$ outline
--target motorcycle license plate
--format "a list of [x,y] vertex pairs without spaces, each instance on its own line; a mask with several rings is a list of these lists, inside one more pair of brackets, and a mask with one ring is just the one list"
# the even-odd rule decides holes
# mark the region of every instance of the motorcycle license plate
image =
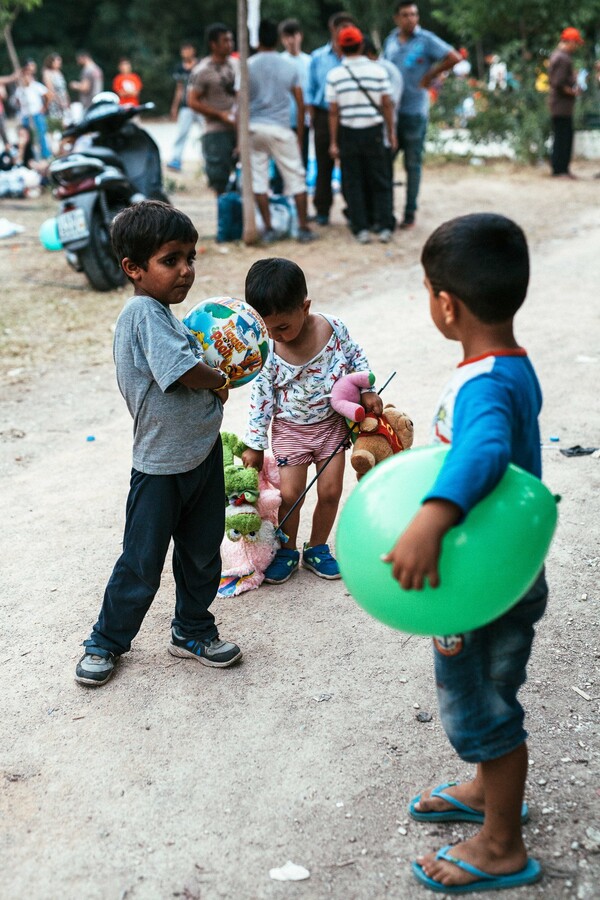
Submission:
[[84,238],[88,236],[89,232],[84,211],[81,209],[75,209],[70,211],[63,213],[57,217],[57,226],[59,238],[63,244]]

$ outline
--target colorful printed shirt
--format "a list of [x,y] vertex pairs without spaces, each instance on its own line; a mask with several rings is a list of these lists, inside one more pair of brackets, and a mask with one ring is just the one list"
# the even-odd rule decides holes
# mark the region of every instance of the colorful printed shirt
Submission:
[[275,354],[273,341],[269,341],[269,354],[262,370],[253,382],[247,430],[243,441],[252,449],[263,450],[268,448],[268,431],[272,418],[279,418],[298,424],[314,424],[325,420],[334,414],[330,402],[330,396],[334,383],[342,376],[353,372],[369,370],[369,363],[361,347],[351,338],[345,325],[340,319],[324,315],[333,330],[326,344],[312,359],[301,365],[293,365]]
[[455,503],[465,514],[495,487],[510,462],[541,478],[541,456],[538,417],[542,404],[542,395],[537,377],[525,350],[520,349],[487,354],[461,363],[444,390],[434,417],[432,435],[433,443],[452,443],[451,449],[432,489],[425,499],[444,499]]

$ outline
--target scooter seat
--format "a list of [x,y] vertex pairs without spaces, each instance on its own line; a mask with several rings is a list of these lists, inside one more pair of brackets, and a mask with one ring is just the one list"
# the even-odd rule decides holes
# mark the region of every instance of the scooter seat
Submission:
[[120,169],[124,169],[124,165],[122,159],[111,149],[98,145],[93,145],[83,150],[79,151],[83,156],[93,157],[99,159],[105,163],[105,164],[114,166]]

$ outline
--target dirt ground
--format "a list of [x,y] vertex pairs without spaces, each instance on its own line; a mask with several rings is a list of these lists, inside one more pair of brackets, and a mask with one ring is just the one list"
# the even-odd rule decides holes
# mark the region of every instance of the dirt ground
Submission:
[[[418,854],[472,833],[471,826],[424,826],[407,819],[406,802],[424,786],[469,775],[469,767],[457,760],[445,739],[437,714],[429,639],[395,632],[367,616],[349,597],[342,582],[324,583],[303,570],[282,588],[268,587],[214,605],[222,634],[243,646],[244,662],[229,670],[209,670],[167,654],[174,585],[169,571],[134,646],[104,689],[84,689],[72,680],[81,642],[95,620],[106,579],[119,552],[130,463],[131,422],[115,382],[111,354],[112,326],[128,292],[93,293],[58,253],[45,252],[36,237],[39,224],[55,210],[51,196],[36,200],[2,201],[2,215],[27,227],[23,234],[0,242],[3,293],[0,314],[1,637],[0,814],[1,843],[0,896],[33,900],[162,900],[168,898],[295,898],[357,900],[426,896],[412,879],[409,862]],[[451,216],[475,210],[502,211],[519,221],[529,236],[533,262],[530,295],[517,320],[517,335],[537,366],[545,396],[542,424],[545,482],[562,497],[559,526],[547,563],[552,602],[539,629],[524,695],[530,733],[531,767],[527,795],[532,817],[525,830],[530,853],[542,861],[546,875],[540,884],[505,897],[597,898],[600,789],[597,728],[600,693],[598,608],[600,459],[566,458],[558,448],[600,446],[597,397],[599,380],[600,182],[593,179],[599,164],[581,163],[579,182],[552,181],[543,170],[521,170],[504,165],[430,167],[425,171],[418,226],[389,245],[356,246],[343,226],[339,197],[332,226],[310,247],[284,241],[269,250],[214,244],[214,202],[192,168],[176,181],[173,201],[193,217],[202,236],[195,285],[182,312],[209,295],[241,295],[246,271],[256,258],[276,254],[293,257],[305,270],[315,309],[340,315],[364,346],[380,382],[397,370],[387,396],[414,417],[417,445],[428,444],[428,426],[438,393],[458,358],[458,347],[441,339],[430,322],[418,259],[421,245],[433,227]],[[241,433],[249,391],[232,392],[223,428]],[[268,872],[289,860],[308,868],[311,877],[295,884],[272,881]],[[301,537],[308,535],[311,498],[301,524]],[[417,721],[418,711],[432,712],[431,722]],[[355,481],[347,471],[346,493]]]

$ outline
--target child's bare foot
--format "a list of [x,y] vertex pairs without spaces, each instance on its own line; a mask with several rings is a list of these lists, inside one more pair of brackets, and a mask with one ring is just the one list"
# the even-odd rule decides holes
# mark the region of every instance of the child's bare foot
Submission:
[[485,808],[483,786],[478,779],[462,783],[450,783],[446,785],[441,785],[437,788],[425,790],[413,804],[414,810],[419,813],[440,812],[457,812],[457,806],[444,798],[443,794],[454,798],[460,803],[478,812],[483,813]]
[[438,854],[430,853],[417,859],[417,863],[428,877],[445,886],[466,885],[481,880],[477,875],[463,869],[453,862],[453,858],[463,861],[484,873],[493,876],[511,875],[520,872],[528,863],[527,854],[524,846],[520,839],[511,849],[501,846],[481,833],[474,837],[453,847],[448,848],[444,858],[438,858]]

